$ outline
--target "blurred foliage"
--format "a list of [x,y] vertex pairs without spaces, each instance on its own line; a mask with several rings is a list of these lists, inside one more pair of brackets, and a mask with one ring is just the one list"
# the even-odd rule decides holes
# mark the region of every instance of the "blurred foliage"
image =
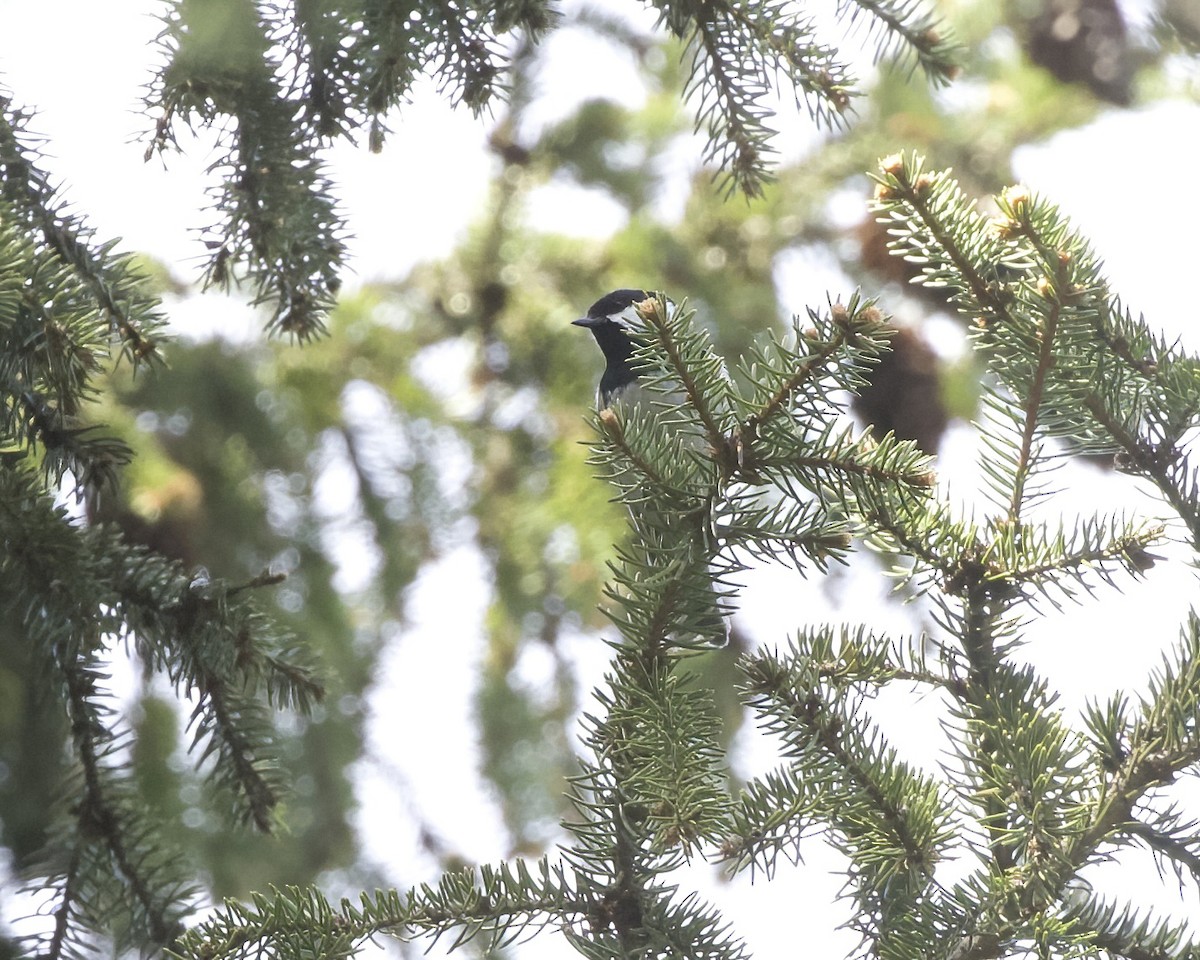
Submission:
[[[565,14],[557,30],[579,16],[594,35],[634,54],[647,96],[639,109],[593,99],[540,130],[526,123],[527,77],[539,66],[539,50],[523,48],[513,60],[512,96],[496,117],[490,144],[496,163],[489,201],[456,251],[389,283],[342,295],[330,319],[329,337],[301,350],[286,344],[177,341],[166,350],[167,368],[151,377],[112,376],[99,413],[134,452],[118,491],[88,505],[91,519],[113,521],[135,542],[237,584],[268,570],[287,573],[271,612],[316,651],[329,692],[312,717],[281,720],[282,758],[295,789],[278,815],[287,828],[281,837],[248,837],[209,815],[201,777],[181,759],[186,724],[163,682],[146,677],[137,693],[132,747],[139,785],[216,897],[242,895],[273,883],[306,883],[334,870],[352,887],[376,881],[354,826],[353,766],[363,758],[366,709],[388,641],[404,633],[412,587],[435,562],[465,544],[485,557],[489,582],[464,584],[463,591],[490,590],[482,673],[474,695],[484,774],[501,808],[511,851],[540,850],[567,809],[562,797],[580,705],[577,674],[561,649],[565,638],[604,627],[595,609],[623,524],[620,510],[584,465],[585,419],[600,367],[593,343],[566,324],[609,288],[637,286],[688,297],[723,355],[739,356],[762,331],[802,311],[804,304],[779,301],[781,272],[811,269],[844,278],[835,299],[863,287],[913,332],[921,385],[896,377],[872,406],[891,410],[900,394],[918,396],[912,435],[932,450],[946,418],[971,416],[981,371],[970,361],[940,366],[921,339],[920,322],[945,310],[935,291],[911,288],[904,262],[880,254],[884,238],[866,213],[867,169],[901,145],[925,154],[936,168],[953,167],[963,188],[982,195],[1012,181],[1012,150],[1091,121],[1114,105],[1189,92],[1174,67],[1195,38],[1168,25],[1189,22],[1183,4],[1165,3],[1158,31],[1143,36],[1122,22],[1119,7],[1082,0],[1064,15],[1059,0],[947,0],[941,8],[966,47],[966,70],[949,89],[933,89],[904,70],[877,69],[848,129],[815,137],[801,155],[785,156],[758,198],[727,200],[713,185],[713,170],[694,170],[681,218],[661,216],[665,154],[693,124],[681,101],[681,46],[591,11]],[[64,721],[39,694],[40,680],[12,623],[0,623],[0,839],[19,867],[40,844],[62,778]],[[624,226],[604,241],[550,235],[532,228],[525,210],[531,195],[564,183],[600,191],[628,213]],[[730,691],[733,657],[749,643],[736,626],[733,646],[694,667],[713,688],[730,738],[743,720]],[[517,662],[535,648],[554,666],[538,690],[519,680]],[[420,821],[415,826],[430,855],[452,866],[454,849]],[[808,304],[825,300],[824,282],[806,288]],[[1062,16],[1075,16],[1082,26],[1063,40]],[[863,211],[859,221],[846,221],[847,199]]]

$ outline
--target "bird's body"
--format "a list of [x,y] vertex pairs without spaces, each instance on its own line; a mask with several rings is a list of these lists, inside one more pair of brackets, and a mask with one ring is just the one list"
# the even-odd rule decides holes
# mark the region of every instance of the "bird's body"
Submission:
[[[623,418],[638,410],[637,419],[644,424],[647,418],[671,430],[680,459],[672,459],[672,466],[677,467],[694,456],[703,461],[703,435],[687,429],[676,408],[687,401],[680,390],[678,398],[665,390],[645,391],[639,381],[639,367],[635,362],[636,347],[629,334],[646,331],[646,320],[639,312],[639,305],[646,301],[653,303],[655,295],[642,289],[624,288],[609,293],[592,304],[586,316],[571,322],[591,331],[603,353],[606,363],[597,392],[597,408],[602,411],[620,408]],[[693,612],[690,629],[669,631],[668,641],[683,646],[709,646],[727,641],[727,630],[717,593],[708,572],[715,548],[706,522],[701,522],[674,544],[674,552],[687,559],[678,566],[681,588],[694,595],[703,596],[698,614]],[[614,483],[631,491],[639,485],[636,472],[630,467],[613,474]],[[648,506],[645,498],[639,493],[625,498],[633,515],[635,530],[639,525],[637,511]],[[633,439],[626,430],[625,436],[627,442]],[[640,427],[634,436],[644,436]]]

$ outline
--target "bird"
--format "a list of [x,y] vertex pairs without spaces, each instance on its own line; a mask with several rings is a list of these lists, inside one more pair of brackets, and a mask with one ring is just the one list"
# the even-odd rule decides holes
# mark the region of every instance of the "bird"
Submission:
[[632,329],[636,329],[641,321],[637,314],[637,304],[655,297],[652,293],[640,289],[622,288],[603,296],[589,307],[586,316],[572,321],[573,324],[590,330],[604,355],[606,366],[600,380],[597,395],[597,405],[600,410],[611,408],[614,401],[631,392],[638,393],[638,376],[632,362],[635,347],[628,334]]
[[[711,464],[713,450],[701,424],[690,411],[689,399],[679,384],[665,367],[660,367],[643,355],[637,356],[637,348],[650,337],[647,315],[638,311],[653,310],[656,294],[640,289],[624,288],[610,292],[592,304],[584,317],[571,321],[575,325],[590,330],[604,355],[606,364],[597,389],[597,410],[601,412],[619,407],[627,434],[644,435],[644,423],[649,417],[667,425],[679,451]],[[669,317],[674,318],[675,305],[670,299],[665,299]],[[643,377],[654,381],[651,390],[644,389]],[[669,468],[677,472],[682,465],[679,457]]]
[[[697,433],[684,431],[684,422],[666,412],[686,401],[667,392],[655,403],[647,403],[639,378],[639,365],[634,361],[636,346],[629,334],[646,329],[646,322],[638,311],[640,303],[655,299],[655,294],[639,288],[621,288],[606,294],[589,307],[585,316],[571,322],[591,331],[604,356],[605,366],[597,390],[597,407],[602,416],[617,407],[624,415],[636,407],[641,414],[654,418],[677,435],[678,449],[693,452],[704,445]],[[708,534],[709,522],[693,511],[693,529],[674,542],[672,552],[681,559],[673,564],[678,585],[684,594],[700,600],[680,628],[668,631],[666,639],[676,646],[710,648],[728,643],[728,626],[722,613],[722,604],[712,578],[711,562],[716,548]],[[647,504],[641,493],[624,498],[631,513],[635,531],[642,527],[638,513]],[[633,485],[635,473],[622,470],[612,478],[621,486]],[[704,514],[710,514],[712,502],[708,497]],[[672,466],[679,467],[681,460],[676,458]]]

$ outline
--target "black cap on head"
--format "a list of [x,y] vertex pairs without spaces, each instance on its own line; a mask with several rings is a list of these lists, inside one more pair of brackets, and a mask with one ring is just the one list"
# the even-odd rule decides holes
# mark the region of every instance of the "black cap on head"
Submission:
[[608,317],[621,312],[633,304],[653,297],[653,293],[639,289],[619,289],[608,294],[596,301],[588,310],[588,316],[592,318]]
[[652,293],[640,289],[624,288],[609,293],[595,302],[588,310],[586,316],[572,322],[576,325],[590,327],[607,320],[621,313],[631,305],[653,297]]

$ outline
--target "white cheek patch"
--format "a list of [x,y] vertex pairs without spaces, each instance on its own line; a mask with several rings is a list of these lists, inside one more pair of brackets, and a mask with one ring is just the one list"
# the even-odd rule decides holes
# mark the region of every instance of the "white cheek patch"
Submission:
[[[630,305],[618,312],[609,315],[608,319],[628,331],[645,330],[647,321],[638,314],[638,302]],[[674,303],[667,300],[668,317],[674,312]]]
[[645,323],[637,313],[636,304],[631,304],[619,312],[609,315],[608,319],[619,326],[626,330],[638,330],[644,328]]

